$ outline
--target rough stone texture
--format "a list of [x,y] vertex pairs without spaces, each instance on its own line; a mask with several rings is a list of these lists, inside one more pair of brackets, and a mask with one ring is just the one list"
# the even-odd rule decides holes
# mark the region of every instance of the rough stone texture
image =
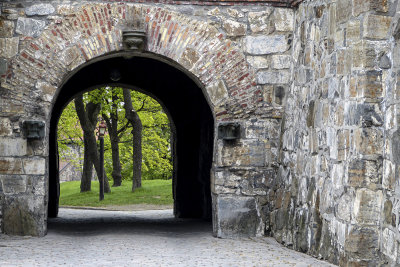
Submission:
[[274,53],[284,52],[288,50],[289,48],[287,37],[284,35],[273,35],[265,36],[257,36],[256,37],[250,36],[245,37],[245,51],[252,55],[262,55]]
[[257,215],[255,199],[251,197],[219,197],[217,201],[218,209],[218,221],[220,225],[218,233],[218,237],[229,237],[252,236],[256,235],[260,219]]
[[19,38],[17,37],[13,37],[11,38],[0,38],[0,57],[9,58],[11,58],[17,54],[18,52]]
[[364,31],[363,37],[374,39],[384,39],[389,37],[388,34],[390,28],[390,24],[392,20],[392,18],[387,16],[375,15],[369,14],[364,20],[364,25],[363,23]]
[[14,234],[45,234],[48,153],[46,141],[33,142],[23,139],[22,124],[25,119],[36,119],[48,122],[54,97],[65,78],[85,63],[110,53],[117,53],[123,49],[121,31],[134,17],[143,21],[147,39],[146,52],[177,63],[201,85],[214,116],[216,127],[226,121],[238,123],[241,129],[239,140],[227,141],[216,139],[212,170],[213,223],[215,236],[271,235],[287,246],[343,266],[378,266],[386,263],[393,266],[400,263],[399,253],[400,195],[398,181],[400,158],[399,110],[400,98],[400,32],[397,1],[351,0],[311,0],[303,2],[294,10],[256,4],[227,2],[223,5],[198,3],[194,5],[101,1],[48,2],[45,9],[31,4],[18,6],[1,4],[3,28],[0,32],[0,173],[0,220],[2,231]]
[[17,21],[16,32],[20,34],[32,37],[37,37],[41,33],[44,28],[46,24],[46,21],[28,18],[19,17]]
[[40,15],[40,16],[52,14],[54,11],[55,13],[55,8],[50,4],[35,4],[31,6],[30,6],[25,9],[25,12],[27,16]]
[[0,19],[0,38],[9,37],[13,37],[15,27],[15,23],[12,21],[4,20]]

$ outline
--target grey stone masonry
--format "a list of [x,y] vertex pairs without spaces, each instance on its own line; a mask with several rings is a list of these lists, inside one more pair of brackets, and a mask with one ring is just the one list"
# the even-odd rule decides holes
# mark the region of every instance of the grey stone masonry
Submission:
[[[393,0],[238,1],[165,1],[27,1],[1,1],[0,28],[0,231],[8,234],[42,236],[46,233],[49,178],[52,156],[49,151],[50,122],[54,105],[65,83],[89,64],[117,55],[128,58],[126,48],[123,44],[123,30],[140,21],[144,30],[146,45],[140,55],[167,63],[186,74],[200,87],[215,120],[211,181],[213,229],[215,236],[226,238],[270,235],[286,246],[342,266],[398,266],[400,262],[400,185],[399,181],[400,147],[399,113],[400,95],[400,4]],[[26,120],[42,121],[46,124],[45,138],[40,140],[26,140],[23,125]],[[224,140],[217,136],[219,126],[228,123],[238,125],[240,132],[237,140]],[[196,103],[197,99],[183,99]],[[157,79],[156,69],[152,75]]]

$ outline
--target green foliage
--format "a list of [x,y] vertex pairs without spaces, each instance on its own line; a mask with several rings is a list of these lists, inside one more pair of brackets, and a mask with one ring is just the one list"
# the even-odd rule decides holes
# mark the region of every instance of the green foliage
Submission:
[[[132,99],[132,103],[140,118],[143,126],[142,139],[142,152],[143,156],[142,165],[142,179],[169,179],[172,174],[172,161],[170,145],[170,140],[171,136],[169,122],[168,118],[161,106],[156,100],[146,95],[136,91],[131,91]],[[89,101],[102,104],[101,114],[109,117],[114,116],[118,116],[119,130],[123,129],[120,135],[120,159],[122,167],[122,174],[123,180],[132,180],[132,129],[130,125],[127,126],[123,101],[122,88],[103,87],[84,94],[84,100],[87,104]],[[83,148],[83,133],[80,127],[79,121],[75,111],[73,100],[64,110],[60,119],[58,127],[58,140],[60,160],[69,161],[73,158],[75,164],[82,164],[82,159],[71,155],[68,145],[72,143],[79,145]],[[112,156],[111,145],[109,135],[106,135],[104,139],[105,147],[105,168],[108,178],[111,179],[112,167]]]
[[79,147],[83,148],[83,132],[80,126],[78,117],[75,110],[75,106],[73,100],[66,107],[63,111],[58,124],[58,128],[57,132],[58,136],[58,146],[60,158],[60,161],[65,161],[70,162],[76,166],[80,166],[83,159],[82,157],[76,157],[76,155],[71,148],[74,147]]
[[97,181],[92,182],[92,191],[80,193],[80,181],[65,182],[60,184],[60,206],[79,206],[94,207],[116,205],[146,204],[159,205],[173,205],[172,188],[172,180],[147,180],[142,182],[142,187],[136,189],[134,193],[131,192],[131,184],[127,183],[123,183],[122,186],[113,188],[111,193],[106,193],[103,201],[99,202],[99,185]]

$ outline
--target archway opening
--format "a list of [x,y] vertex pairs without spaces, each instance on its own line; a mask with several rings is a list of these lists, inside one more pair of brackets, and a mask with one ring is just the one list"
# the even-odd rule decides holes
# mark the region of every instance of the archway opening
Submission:
[[[214,118],[202,90],[195,80],[183,71],[168,63],[151,57],[143,57],[137,56],[128,58],[119,56],[111,56],[86,65],[81,68],[68,78],[60,89],[52,110],[50,123],[49,158],[49,192],[48,213],[49,217],[57,217],[58,210],[59,188],[59,170],[57,148],[57,124],[64,107],[79,93],[103,86],[117,86],[139,90],[157,99],[168,113],[170,118],[173,123],[172,132],[173,183],[174,211],[175,216],[181,218],[202,218],[211,219],[212,210],[211,205],[210,175],[213,153],[214,131]],[[119,72],[118,79],[112,77],[115,72]]]

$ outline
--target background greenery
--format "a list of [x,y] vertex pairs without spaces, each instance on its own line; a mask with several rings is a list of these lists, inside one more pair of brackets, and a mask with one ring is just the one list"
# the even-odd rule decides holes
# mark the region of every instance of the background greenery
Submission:
[[161,180],[157,179],[155,180],[146,180],[142,181],[142,187],[136,189],[134,193],[131,192],[131,183],[124,183],[119,187],[113,187],[112,192],[105,194],[104,200],[100,202],[99,199],[99,185],[98,181],[92,181],[92,191],[80,193],[80,181],[74,181],[61,183],[60,188],[61,193],[60,196],[60,206],[84,206],[89,207],[130,205],[135,204],[169,205],[173,205],[172,188],[172,180]]

